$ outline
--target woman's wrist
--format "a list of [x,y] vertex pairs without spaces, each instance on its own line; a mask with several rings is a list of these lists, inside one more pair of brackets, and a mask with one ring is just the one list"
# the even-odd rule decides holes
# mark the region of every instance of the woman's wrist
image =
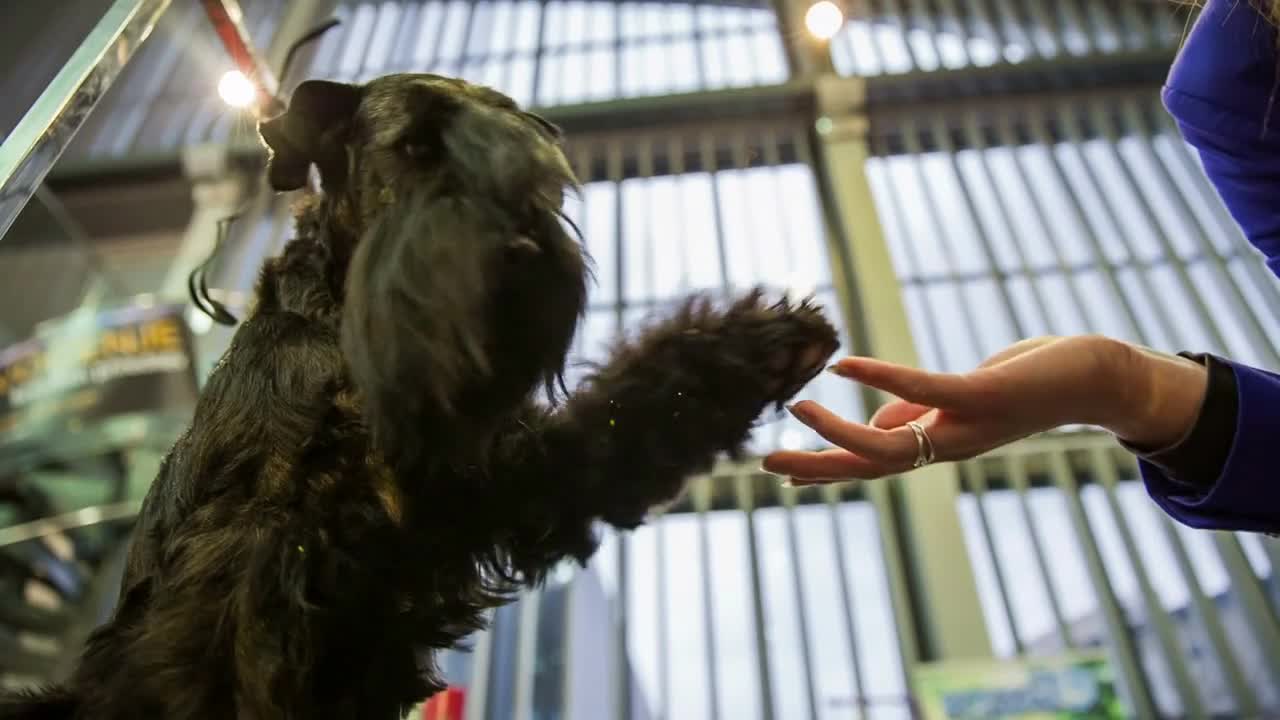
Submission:
[[1136,345],[1118,343],[1111,350],[1115,357],[1111,364],[1113,374],[1114,402],[1102,426],[1127,444],[1141,451],[1153,452],[1174,446],[1196,425],[1208,386],[1208,369],[1202,364],[1190,359],[1158,352]]

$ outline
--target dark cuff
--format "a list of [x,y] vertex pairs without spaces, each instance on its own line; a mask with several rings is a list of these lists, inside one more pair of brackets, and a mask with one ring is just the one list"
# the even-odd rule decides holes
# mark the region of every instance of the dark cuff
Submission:
[[1198,493],[1206,492],[1215,484],[1227,460],[1234,442],[1239,404],[1235,375],[1230,366],[1213,355],[1182,352],[1180,356],[1204,364],[1208,371],[1208,382],[1205,397],[1195,423],[1185,436],[1171,447],[1150,452],[1135,452],[1139,457],[1162,470],[1170,480],[1189,487]]

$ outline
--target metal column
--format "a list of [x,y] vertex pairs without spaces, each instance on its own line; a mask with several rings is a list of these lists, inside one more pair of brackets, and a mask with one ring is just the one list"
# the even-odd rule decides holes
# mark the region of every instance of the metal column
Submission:
[[[867,140],[868,120],[855,112],[861,102],[861,87],[856,80],[825,78],[816,83],[823,132],[818,133],[819,175],[828,185],[824,195],[835,211],[845,238],[832,262],[861,313],[850,313],[852,332],[862,334],[865,346],[858,349],[882,359],[916,366],[918,359],[898,279],[883,234],[865,168],[870,152]],[[989,657],[992,651],[956,506],[960,491],[959,476],[955,465],[941,464],[915,471],[910,482],[898,477],[872,491],[878,508],[887,515],[892,508],[888,494],[898,495],[902,526],[898,530],[899,551],[909,588],[894,587],[893,600],[897,606],[912,608],[916,647],[904,648],[904,663],[947,658]],[[887,398],[872,398],[871,408]]]

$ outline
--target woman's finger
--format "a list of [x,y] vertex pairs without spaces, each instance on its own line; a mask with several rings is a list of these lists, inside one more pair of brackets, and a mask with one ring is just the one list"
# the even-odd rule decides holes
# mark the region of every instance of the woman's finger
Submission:
[[848,357],[837,362],[831,369],[835,374],[887,392],[909,402],[936,408],[955,408],[964,407],[980,399],[979,390],[969,376],[952,374],[934,373],[864,357]]
[[908,422],[916,420],[934,408],[902,400],[894,400],[879,408],[873,415],[867,423],[873,427],[884,429],[890,429],[902,426]]
[[893,473],[889,468],[841,449],[832,449],[816,452],[792,451],[777,451],[765,457],[762,468],[768,472],[793,478],[797,484],[813,484],[827,482],[840,482],[850,479],[872,479]]
[[828,441],[855,454],[871,460],[896,464],[905,462],[909,464],[916,456],[917,450],[914,433],[906,428],[886,430],[844,420],[816,402],[803,401],[788,408],[792,414]]

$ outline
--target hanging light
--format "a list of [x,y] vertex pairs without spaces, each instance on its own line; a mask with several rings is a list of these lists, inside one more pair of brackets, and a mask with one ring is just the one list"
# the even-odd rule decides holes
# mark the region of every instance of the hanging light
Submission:
[[805,15],[805,24],[811,35],[820,40],[825,41],[829,40],[836,35],[844,24],[844,16],[839,6],[829,0],[820,0],[809,7]]
[[223,75],[218,84],[218,94],[229,106],[239,109],[248,107],[254,103],[258,91],[252,81],[239,70],[230,70]]

